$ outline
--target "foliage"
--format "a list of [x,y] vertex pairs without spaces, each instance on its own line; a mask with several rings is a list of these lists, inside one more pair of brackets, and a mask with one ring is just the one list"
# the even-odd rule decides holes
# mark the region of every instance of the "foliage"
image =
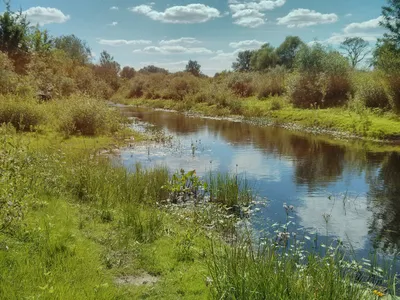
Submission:
[[279,64],[287,68],[288,69],[292,69],[294,65],[295,60],[297,53],[299,50],[304,44],[302,40],[299,37],[295,36],[287,36],[284,41],[276,50],[276,54],[278,55],[279,59]]
[[371,108],[379,108],[386,109],[390,107],[390,97],[387,90],[385,86],[385,81],[383,75],[377,72],[372,73],[360,73],[356,74],[355,79],[355,96],[363,102],[366,107]]
[[60,131],[67,135],[82,134],[82,135],[91,136],[98,134],[104,134],[116,132],[119,128],[119,118],[118,113],[108,108],[104,102],[83,96],[73,96],[64,100],[63,100],[58,104],[63,111],[63,113],[60,118]]
[[270,45],[271,44],[266,43],[258,50],[253,53],[251,60],[251,69],[257,71],[265,71],[276,66],[279,62],[279,57],[275,51],[275,48]]
[[363,39],[359,37],[347,37],[341,44],[341,48],[346,52],[349,60],[351,64],[352,68],[356,68],[356,67],[370,52],[366,49],[368,49],[369,43]]
[[54,39],[54,44],[55,48],[64,51],[68,56],[70,58],[80,64],[87,64],[91,61],[92,57],[91,49],[90,48],[85,41],[80,39],[74,35],[63,35]]
[[0,124],[10,124],[16,129],[22,131],[30,131],[35,129],[44,120],[44,116],[43,112],[34,100],[30,99],[16,99],[9,97],[0,97]]
[[167,74],[169,73],[166,69],[154,66],[155,65],[149,65],[144,67],[139,70],[139,73],[145,73],[143,74],[150,73],[160,73]]
[[126,67],[123,67],[120,73],[121,78],[127,79],[131,79],[135,76],[136,72],[134,68],[128,66],[124,66]]
[[101,79],[105,82],[115,91],[119,88],[119,77],[118,75],[120,71],[120,66],[108,52],[104,51],[102,51],[100,55],[99,65],[97,65],[93,66],[93,69],[96,76],[97,77]]
[[254,53],[253,51],[249,50],[244,50],[246,51],[240,51],[238,54],[238,58],[237,56],[236,60],[237,61],[232,64],[232,68],[234,71],[243,72],[249,72],[251,69],[251,59]]
[[201,68],[200,64],[196,61],[189,60],[188,64],[186,65],[185,70],[186,72],[190,73],[195,76],[200,76],[201,74]]
[[384,33],[384,41],[388,42],[394,45],[400,50],[400,0],[387,0],[388,5],[383,7],[382,8],[382,15],[383,19],[380,23],[380,25],[386,28],[390,33]]
[[248,97],[254,95],[253,76],[250,74],[231,73],[233,74],[227,76],[225,80],[226,80],[227,86],[230,90],[231,89],[234,94],[240,97]]

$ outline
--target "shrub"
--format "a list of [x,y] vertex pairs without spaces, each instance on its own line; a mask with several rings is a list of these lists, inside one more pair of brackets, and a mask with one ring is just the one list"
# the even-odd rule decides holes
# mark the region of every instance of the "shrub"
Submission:
[[42,111],[40,106],[34,100],[30,99],[15,99],[5,98],[1,97],[0,100],[0,124],[7,123],[5,124],[10,124],[18,130],[27,131],[34,130],[36,126],[40,124],[44,118],[44,115]]
[[227,86],[231,89],[234,94],[240,97],[248,97],[253,95],[254,94],[254,90],[253,79],[251,75],[252,74],[240,73],[232,73],[226,77],[226,82]]
[[256,82],[255,84],[257,93],[258,100],[259,99],[267,98],[271,96],[278,96],[284,94],[285,90],[285,84],[286,72],[283,67],[276,67],[265,74],[261,74],[255,78]]
[[384,79],[377,73],[357,73],[355,80],[356,94],[356,98],[360,99],[366,107],[373,108],[388,108],[390,104],[390,99],[385,87]]
[[185,73],[184,75],[173,77],[169,82],[163,94],[163,98],[178,100],[183,100],[187,94],[194,94],[199,91],[200,83],[200,79],[190,74]]
[[64,113],[63,114],[60,121],[60,131],[67,135],[73,135],[80,134],[88,136],[91,136],[99,134],[104,134],[117,131],[119,126],[119,114],[108,107],[105,102],[89,98],[85,96],[78,96],[76,95],[56,104],[58,109],[62,109]]
[[8,57],[6,53],[0,52],[0,94],[5,94],[14,92],[16,88],[17,84],[18,77],[16,73],[14,71],[14,67],[12,62]]
[[311,47],[305,46],[300,50],[296,57],[296,67],[297,73],[290,78],[287,85],[288,91],[288,95],[294,105],[298,107],[306,108],[315,105],[322,107],[329,107],[342,104],[347,100],[347,95],[351,90],[350,67],[347,59],[337,52],[333,51],[328,51],[318,44]]

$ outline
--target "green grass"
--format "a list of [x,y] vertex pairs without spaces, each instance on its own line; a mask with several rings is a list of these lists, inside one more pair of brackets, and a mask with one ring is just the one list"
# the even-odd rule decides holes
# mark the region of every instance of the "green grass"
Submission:
[[[344,108],[308,109],[293,108],[283,97],[276,97],[260,100],[252,97],[241,100],[241,112],[240,116],[251,119],[256,118],[260,118],[273,124],[284,125],[289,126],[296,125],[299,130],[305,129],[323,133],[336,133],[343,134],[343,137],[354,136],[376,140],[386,140],[391,141],[400,137],[400,121],[399,117],[391,113],[374,112],[373,110],[364,109]],[[237,114],[232,114],[228,107],[219,107],[216,105],[209,105],[206,103],[196,103],[168,100],[157,100],[136,99],[123,101],[124,103],[133,105],[176,110],[181,111],[189,111],[211,116],[237,116]]]

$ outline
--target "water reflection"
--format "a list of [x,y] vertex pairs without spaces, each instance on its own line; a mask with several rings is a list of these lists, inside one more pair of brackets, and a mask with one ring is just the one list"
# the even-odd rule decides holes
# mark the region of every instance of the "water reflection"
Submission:
[[[260,230],[268,226],[268,220],[285,221],[285,214],[282,208],[284,202],[292,204],[296,207],[296,226],[303,227],[309,232],[317,232],[323,236],[327,229],[330,236],[350,241],[354,249],[362,255],[371,247],[393,250],[400,246],[400,153],[374,153],[349,145],[337,145],[328,139],[278,128],[256,126],[245,123],[191,117],[168,112],[125,109],[125,114],[132,116],[163,129],[174,136],[179,148],[152,146],[150,157],[147,148],[128,149],[121,154],[126,165],[139,161],[149,165],[162,163],[174,170],[182,168],[187,169],[196,169],[200,175],[211,170],[237,172],[246,176],[259,194],[271,200],[268,206],[261,209],[254,222]],[[322,215],[329,212],[332,216],[327,228]],[[200,143],[202,147],[197,147],[194,157],[191,150],[191,143]],[[336,195],[329,199],[329,195]]]

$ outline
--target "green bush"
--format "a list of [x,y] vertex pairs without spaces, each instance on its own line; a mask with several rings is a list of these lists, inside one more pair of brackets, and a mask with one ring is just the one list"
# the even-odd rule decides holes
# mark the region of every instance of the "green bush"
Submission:
[[321,107],[329,107],[344,104],[347,100],[347,96],[351,91],[350,67],[347,59],[337,52],[324,49],[321,45],[318,44],[310,47],[305,46],[300,50],[296,57],[296,72],[290,79],[287,86],[288,95],[292,102],[297,107],[308,108],[313,105]]
[[18,130],[23,131],[30,131],[35,129],[44,119],[44,115],[42,110],[35,100],[31,99],[19,99],[14,98],[0,97],[0,124],[10,124]]
[[373,108],[388,108],[390,105],[390,99],[389,95],[386,90],[385,85],[384,78],[379,73],[373,72],[375,73],[357,73],[355,77],[355,83],[356,97],[362,101],[366,107]]
[[119,126],[120,117],[118,113],[107,106],[105,102],[83,96],[79,96],[75,95],[65,100],[61,100],[55,105],[57,105],[56,109],[60,109],[63,111],[60,120],[59,130],[67,135],[73,135],[80,134],[88,136],[93,136],[99,134],[104,134],[114,132],[118,130]]
[[255,86],[256,84],[257,98],[262,99],[267,98],[271,96],[279,96],[285,93],[286,88],[285,87],[286,70],[282,67],[275,67],[275,68],[264,74],[257,75]]
[[163,98],[167,99],[182,100],[184,99],[186,95],[193,94],[197,93],[200,89],[200,79],[191,74],[187,73],[183,73],[182,75],[173,77],[168,81],[167,85],[163,94]]
[[236,96],[243,97],[248,97],[254,95],[255,87],[254,89],[253,78],[251,74],[243,73],[230,73],[226,78],[226,83],[228,87],[229,87]]

